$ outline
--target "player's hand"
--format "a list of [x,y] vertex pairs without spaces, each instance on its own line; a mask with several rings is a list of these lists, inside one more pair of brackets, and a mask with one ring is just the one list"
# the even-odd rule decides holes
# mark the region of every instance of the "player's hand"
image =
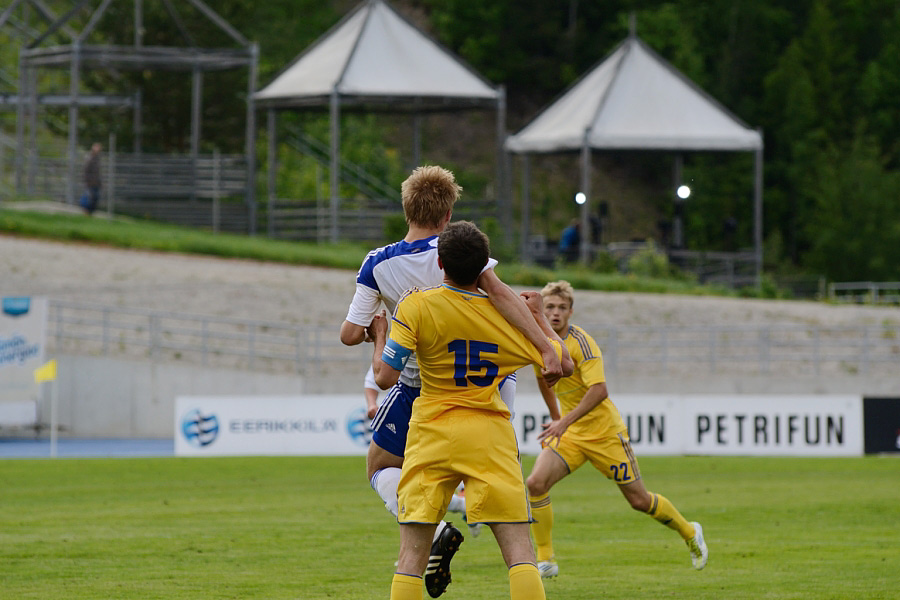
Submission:
[[379,314],[375,316],[371,324],[366,329],[366,341],[369,342],[376,340],[378,335],[386,338],[388,327],[386,315],[386,311],[382,310]]
[[549,443],[550,445],[555,438],[558,447],[559,439],[567,429],[568,425],[561,420],[554,420],[543,425],[543,431],[538,436],[538,441]]
[[540,316],[543,312],[543,301],[542,296],[537,292],[531,291],[520,292],[520,297],[522,297],[529,309],[533,315]]
[[542,352],[542,358],[544,366],[541,370],[541,374],[548,386],[553,387],[563,376],[563,369],[559,358],[556,353],[555,348],[550,349]]
[[377,412],[377,408],[378,408],[376,404],[373,404],[367,407],[367,418],[371,420],[371,418],[372,420]]

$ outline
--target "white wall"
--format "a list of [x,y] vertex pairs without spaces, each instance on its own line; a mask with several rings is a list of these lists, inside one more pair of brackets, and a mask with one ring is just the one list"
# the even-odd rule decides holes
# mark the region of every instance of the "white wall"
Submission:
[[[176,396],[339,394],[358,394],[363,403],[362,387],[365,369],[351,367],[309,378],[298,375],[272,374],[166,363],[59,354],[59,419],[62,436],[89,438],[171,438]],[[821,394],[897,395],[898,379],[849,374],[843,377],[818,378],[807,376],[736,376],[702,373],[694,377],[645,374],[609,374],[610,397],[620,394]],[[518,388],[521,395],[538,393],[530,368],[519,371]],[[40,420],[44,426],[49,424],[50,384],[44,384]]]
[[[89,438],[171,438],[175,398],[180,395],[244,395],[294,394],[303,393],[303,377],[211,368],[146,361],[134,361],[103,357],[59,356],[58,380],[59,390],[59,420],[62,436]],[[49,384],[45,384],[44,398],[41,407],[40,420],[45,425],[50,423]]]

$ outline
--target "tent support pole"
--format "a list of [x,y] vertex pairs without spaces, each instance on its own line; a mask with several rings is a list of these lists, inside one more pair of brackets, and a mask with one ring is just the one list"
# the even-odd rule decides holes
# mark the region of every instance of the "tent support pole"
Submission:
[[684,237],[684,227],[683,218],[684,200],[677,195],[677,191],[682,183],[683,159],[683,154],[677,153],[674,158],[673,174],[674,212],[672,239],[672,247],[681,250],[685,247]]
[[330,239],[332,243],[337,243],[339,235],[338,219],[339,203],[339,174],[340,152],[340,119],[339,100],[337,91],[333,89],[330,99],[330,138],[331,142],[330,151],[330,220]]
[[[413,134],[413,161],[412,170],[421,166],[421,152],[422,144],[421,137],[422,115],[417,109],[413,116],[412,122]],[[417,105],[419,103],[417,98],[416,103]]]
[[759,148],[755,151],[754,182],[754,245],[756,264],[756,279],[757,287],[761,287],[762,282],[763,262],[763,251],[762,247],[763,235],[763,154],[762,131],[758,129],[761,142]]
[[68,157],[69,163],[67,193],[67,202],[76,203],[76,196],[77,146],[78,99],[80,83],[80,72],[81,46],[80,41],[74,40],[72,46],[73,50],[70,68],[70,102],[68,112]]
[[267,140],[268,144],[267,155],[267,208],[266,212],[267,220],[267,234],[270,238],[274,237],[275,222],[274,221],[274,207],[276,180],[275,178],[277,145],[276,132],[276,115],[274,109],[269,108],[267,112]]
[[[37,87],[38,69],[27,69],[26,73],[27,89],[28,122],[27,126],[28,136],[25,158],[26,170],[26,189],[28,195],[34,195],[36,187],[37,153],[38,102],[37,93]],[[20,94],[20,103],[23,103],[24,94]]]
[[245,154],[247,174],[246,200],[248,213],[249,227],[248,235],[255,236],[257,232],[256,172],[256,109],[254,99],[254,95],[257,85],[257,76],[259,53],[259,46],[255,42],[250,45],[250,59],[248,79],[248,90],[246,112]]
[[512,230],[513,226],[512,222],[511,199],[506,180],[506,154],[504,148],[506,133],[505,129],[506,117],[506,92],[504,86],[499,86],[498,90],[497,111],[497,161],[496,184],[496,195],[500,211],[500,220],[504,234],[504,242],[507,247],[513,247]]
[[196,183],[197,179],[198,159],[201,130],[201,113],[203,78],[203,73],[198,65],[194,64],[192,75],[191,125],[191,143],[190,145],[192,177],[195,183],[192,187],[190,199],[193,203],[197,197],[197,188]]
[[143,94],[142,89],[138,89],[135,93],[134,97],[133,114],[133,150],[134,154],[140,154],[142,151],[142,130],[143,110],[142,106],[143,102]]
[[589,217],[590,213],[591,197],[591,150],[589,143],[590,129],[586,129],[581,152],[581,191],[585,196],[585,201],[580,208],[580,256],[581,262],[585,265],[589,264],[591,252],[591,243],[589,227],[590,221]]
[[522,154],[523,174],[522,191],[523,201],[523,205],[521,231],[521,259],[524,264],[530,264],[532,260],[530,243],[531,219],[530,177],[530,163],[528,154]]
[[[20,48],[18,61],[19,79],[17,93],[20,99],[17,105],[16,136],[15,169],[15,184],[17,193],[23,193],[24,189],[24,178],[25,134],[26,104],[22,100],[27,80],[25,62],[23,56],[25,50]],[[5,16],[10,13],[17,3],[15,1],[0,19],[0,25],[3,21]]]

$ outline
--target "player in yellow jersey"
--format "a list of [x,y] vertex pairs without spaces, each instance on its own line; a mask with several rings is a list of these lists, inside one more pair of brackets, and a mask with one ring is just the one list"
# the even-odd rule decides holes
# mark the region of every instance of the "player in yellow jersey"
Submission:
[[601,352],[593,338],[578,326],[568,324],[573,312],[574,295],[572,286],[567,281],[549,282],[541,292],[544,313],[553,329],[562,338],[575,365],[575,374],[560,380],[552,391],[538,374],[538,385],[553,419],[539,436],[543,447],[527,480],[533,519],[532,531],[537,547],[538,567],[542,577],[551,577],[559,574],[552,543],[553,512],[549,492],[553,485],[588,461],[608,478],[614,481],[632,508],[645,513],[678,533],[687,543],[694,568],[701,569],[706,565],[708,553],[700,523],[687,521],[667,498],[646,490],[629,439],[626,426],[608,395]]
[[[401,538],[397,569],[391,585],[391,600],[420,600],[424,594],[421,574],[426,566],[433,533],[460,481],[465,482],[467,522],[490,525],[509,571],[510,596],[514,600],[541,600],[545,597],[528,531],[530,517],[515,435],[507,406],[500,397],[498,386],[502,379],[527,364],[541,365],[541,355],[519,330],[512,328],[475,284],[489,256],[488,238],[470,221],[450,224],[438,239],[437,254],[444,271],[444,285],[409,292],[400,300],[392,319],[390,338],[386,340],[387,320],[376,318],[369,330],[376,344],[373,362],[377,384],[383,389],[395,383],[409,355],[416,353],[421,375],[421,394],[413,404],[398,495]],[[573,364],[557,336],[543,316],[540,297],[533,292],[525,298],[532,315],[557,348],[564,375],[573,373]]]

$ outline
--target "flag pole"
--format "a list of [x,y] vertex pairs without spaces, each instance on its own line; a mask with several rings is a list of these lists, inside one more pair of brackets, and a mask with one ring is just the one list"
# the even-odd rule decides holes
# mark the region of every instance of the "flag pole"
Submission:
[[58,401],[58,383],[55,378],[50,382],[51,388],[51,421],[50,425],[51,429],[50,436],[50,454],[51,458],[57,458],[57,441],[58,419],[57,413]]

